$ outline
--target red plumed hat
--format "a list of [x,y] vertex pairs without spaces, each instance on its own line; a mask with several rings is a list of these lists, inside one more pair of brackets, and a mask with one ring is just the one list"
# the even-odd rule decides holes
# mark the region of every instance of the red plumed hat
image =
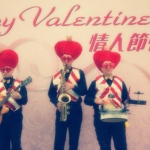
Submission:
[[59,58],[60,56],[60,58],[65,54],[71,55],[74,59],[78,58],[82,51],[82,46],[80,45],[81,44],[75,41],[74,40],[73,42],[71,37],[67,37],[67,40],[63,41],[59,41],[56,43],[54,49],[55,47],[55,51]]
[[104,61],[112,61],[110,62],[114,63],[115,67],[114,65],[114,69],[118,64],[121,58],[120,54],[116,52],[114,52],[107,50],[100,50],[102,51],[98,51],[94,53],[93,58],[94,61],[98,69],[101,71],[101,68]]
[[18,56],[16,52],[10,49],[4,49],[6,50],[1,50],[0,53],[0,68],[2,68],[6,66],[8,66],[14,68],[17,66],[18,62]]

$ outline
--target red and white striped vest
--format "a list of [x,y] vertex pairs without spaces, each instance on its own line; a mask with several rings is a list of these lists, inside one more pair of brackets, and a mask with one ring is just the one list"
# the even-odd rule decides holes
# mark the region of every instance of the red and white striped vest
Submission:
[[102,75],[101,75],[97,77],[96,78],[96,97],[101,97],[99,98],[106,100],[104,99],[108,99],[108,95],[111,94],[112,94],[116,97],[112,98],[112,104],[106,105],[104,105],[104,107],[109,108],[121,108],[122,104],[121,94],[122,92],[122,79],[120,77],[114,76],[113,82],[111,86],[108,85],[106,81]]
[[[12,110],[15,111],[17,110],[22,106],[18,104],[14,99],[10,97],[6,103],[5,103],[7,107],[8,107]],[[2,81],[0,81],[0,94],[6,96],[7,91],[6,90],[4,85]],[[10,91],[14,89],[19,85],[20,85],[21,81],[19,80],[15,80],[13,86],[10,90]]]
[[[73,83],[71,84],[77,85],[78,81],[79,81],[80,77],[79,69],[73,68],[71,72],[67,81],[65,82]],[[56,73],[53,75],[53,84],[57,89],[58,96],[59,96],[61,84],[61,72],[60,71]],[[77,100],[79,97],[79,95],[72,90],[68,90],[70,91],[67,91],[67,95],[68,93],[71,97],[71,100],[76,101],[77,101]]]

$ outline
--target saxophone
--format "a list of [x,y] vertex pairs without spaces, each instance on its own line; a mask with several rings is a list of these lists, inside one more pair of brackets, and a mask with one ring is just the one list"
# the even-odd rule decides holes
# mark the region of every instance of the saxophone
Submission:
[[62,69],[61,77],[62,77],[61,81],[60,92],[58,99],[60,103],[61,102],[62,103],[62,107],[60,117],[60,121],[66,121],[67,120],[67,116],[69,112],[68,113],[69,106],[67,105],[71,100],[71,98],[69,94],[68,95],[64,88],[65,82],[66,82],[65,79],[65,75],[69,70],[68,71],[65,64],[64,69]]

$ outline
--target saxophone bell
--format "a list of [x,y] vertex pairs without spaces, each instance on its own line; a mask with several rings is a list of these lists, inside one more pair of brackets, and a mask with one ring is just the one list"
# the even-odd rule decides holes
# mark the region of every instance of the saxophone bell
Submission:
[[70,102],[71,100],[71,98],[69,94],[64,93],[60,95],[58,100],[63,103],[67,103],[66,104]]

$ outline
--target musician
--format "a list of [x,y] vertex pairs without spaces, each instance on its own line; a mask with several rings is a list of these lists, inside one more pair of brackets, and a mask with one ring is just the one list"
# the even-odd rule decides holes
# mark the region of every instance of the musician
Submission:
[[24,105],[26,104],[28,100],[27,96],[27,92],[26,88],[22,86],[19,90],[20,91],[13,91],[21,82],[21,81],[16,79],[13,77],[13,73],[18,63],[18,56],[16,52],[10,49],[6,49],[0,52],[0,71],[2,75],[3,78],[0,82],[0,92],[1,102],[6,95],[6,93],[12,91],[11,94],[10,98],[8,100],[3,106],[0,112],[0,116],[2,120],[0,126],[0,150],[22,150],[21,145],[22,124],[23,117],[22,112],[22,105]]
[[[48,94],[49,97],[51,102],[55,105],[57,109],[56,110],[55,131],[54,150],[64,150],[64,145],[65,145],[67,129],[68,129],[69,133],[69,150],[76,150],[78,149],[78,145],[81,126],[82,120],[82,109],[81,104],[82,100],[81,96],[85,96],[87,89],[86,82],[84,72],[80,69],[73,67],[72,66],[73,62],[78,58],[82,51],[82,46],[77,42],[76,41],[72,41],[71,37],[68,37],[67,40],[62,41],[58,41],[55,46],[55,51],[57,55],[60,59],[63,65],[67,70],[64,77],[63,77],[61,72],[65,69],[62,69],[54,74],[49,87]],[[63,88],[66,93],[71,97],[71,101],[67,104],[68,108],[67,110],[68,112],[67,119],[65,120],[61,120],[61,112],[63,111],[62,107],[63,107],[62,101],[59,100],[59,99],[61,88]],[[61,82],[63,78],[66,80],[65,81],[64,85],[60,85],[63,83]]]
[[89,87],[88,91],[85,97],[84,102],[86,105],[93,106],[94,112],[94,122],[93,122],[95,129],[96,134],[100,147],[101,150],[111,150],[111,138],[113,138],[115,150],[127,150],[126,136],[125,123],[123,122],[104,122],[100,120],[100,110],[103,110],[103,108],[112,109],[116,109],[121,108],[128,96],[128,92],[125,84],[121,78],[115,75],[113,75],[113,71],[118,64],[121,58],[119,53],[110,51],[108,50],[102,50],[94,53],[93,58],[96,66],[102,73],[102,75],[98,75],[91,83]]

